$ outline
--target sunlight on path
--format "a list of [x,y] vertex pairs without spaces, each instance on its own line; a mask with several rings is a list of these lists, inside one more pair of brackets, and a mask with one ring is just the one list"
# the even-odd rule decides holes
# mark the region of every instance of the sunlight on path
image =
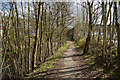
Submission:
[[74,43],[73,42],[69,42],[70,45],[69,46],[66,51],[65,51],[63,55],[57,63],[55,67],[54,68],[54,69],[48,71],[47,73],[48,74],[43,77],[50,78],[95,78],[96,74],[95,72],[94,74],[94,72],[90,70],[88,65],[82,57],[82,53],[79,52],[79,50],[77,50]]
[[[76,69],[76,61],[73,61],[72,57],[69,57],[69,56],[73,56],[74,52],[73,50],[76,47],[72,44],[72,42],[70,42],[70,47],[67,49],[67,51],[65,52],[63,57],[67,57],[67,58],[64,58],[64,65],[65,67],[62,67],[62,68],[68,68],[69,69],[59,70],[60,71],[60,73],[62,73],[62,72],[66,72],[65,74],[60,74],[59,77],[62,77],[62,78],[70,78],[71,77],[71,78],[74,78],[75,77],[75,72],[69,72],[69,71],[74,71]],[[72,68],[69,68],[69,67],[72,67]],[[68,71],[69,73],[67,73]],[[67,57],[68,56],[68,57]]]

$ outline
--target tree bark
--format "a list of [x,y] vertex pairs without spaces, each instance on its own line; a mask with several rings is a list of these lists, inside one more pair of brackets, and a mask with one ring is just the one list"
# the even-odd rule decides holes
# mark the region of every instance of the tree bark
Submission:
[[37,51],[37,45],[38,37],[39,29],[40,25],[39,27],[40,14],[40,8],[41,2],[39,2],[38,7],[38,16],[36,28],[35,39],[33,50],[32,55],[31,63],[32,67],[31,65],[32,69],[33,72],[34,69],[34,63],[35,55]]
[[92,12],[91,14],[92,11],[91,10],[93,5],[93,1],[90,5],[90,2],[88,2],[89,10],[89,26],[88,35],[86,39],[85,48],[84,46],[83,54],[88,53],[90,43],[91,39],[91,35],[92,27]]

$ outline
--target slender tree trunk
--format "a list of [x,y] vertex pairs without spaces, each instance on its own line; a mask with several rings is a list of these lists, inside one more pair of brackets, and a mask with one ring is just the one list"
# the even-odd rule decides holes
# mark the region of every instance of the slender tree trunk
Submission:
[[22,58],[21,53],[21,46],[20,41],[21,43],[20,36],[19,25],[18,27],[19,23],[19,19],[18,14],[17,4],[15,2],[16,15],[17,15],[16,28],[17,38],[16,36],[17,40],[16,38],[17,43],[18,51],[17,49],[18,59],[18,70],[19,68],[18,75],[20,76],[22,72],[21,73],[22,69],[21,71],[22,67],[22,63],[21,56]]
[[48,31],[49,31],[47,25],[46,21],[47,23],[47,17],[46,19],[47,15],[46,12],[47,14],[46,10],[47,12],[47,4],[45,2],[45,23],[46,33],[46,37],[47,41],[46,39],[47,50],[46,48],[47,52],[45,55],[45,58],[47,58],[49,54],[49,42]]
[[[117,2],[114,2],[115,7],[114,5],[115,13],[115,24],[117,28],[117,35],[118,39],[117,37],[118,41],[118,46],[117,50],[118,54],[118,68],[120,71],[120,27],[118,21],[118,13],[117,6]],[[120,2],[119,1],[119,3],[120,3]]]
[[25,74],[26,70],[26,57],[27,51],[26,50],[27,46],[26,48],[26,42],[25,31],[25,15],[23,9],[23,5],[21,1],[22,10],[23,22],[24,28],[24,32],[23,36],[24,42],[23,40],[24,45],[22,46],[25,46],[24,49],[24,53],[22,54],[23,60],[23,64],[22,66],[23,70],[22,68],[23,76]]
[[[42,55],[42,39],[43,29],[42,31],[43,25],[43,14],[44,8],[44,4],[42,4],[42,13],[41,17],[40,30],[40,54],[38,55]],[[38,59],[41,61],[41,58]]]
[[106,14],[105,10],[106,12],[104,2],[102,2],[102,8],[103,20],[103,54],[102,55],[106,54],[106,31],[107,25],[106,18]]
[[[117,28],[118,28],[118,56],[119,56],[119,58],[120,58],[120,21],[119,24],[117,24]],[[119,18],[120,18],[120,10],[119,10]],[[119,7],[120,7],[120,1],[119,1]],[[120,59],[119,60],[120,61]],[[120,20],[120,19],[119,20]],[[120,64],[119,65],[120,65]],[[119,67],[120,68],[120,67]]]
[[[109,50],[111,56],[111,44],[112,40],[111,42],[112,35],[111,28],[111,9],[110,11],[110,34],[109,32],[110,36],[110,44],[109,42],[110,47]],[[109,4],[110,4],[110,3],[109,2]]]
[[53,48],[52,39],[53,33],[51,33],[50,37],[50,41],[51,53],[53,56]]
[[93,1],[90,5],[90,2],[88,2],[89,10],[89,25],[88,36],[87,36],[85,45],[84,49],[83,54],[88,53],[90,43],[91,39],[91,35],[92,27],[92,15],[91,11],[92,13],[91,9],[93,5]]
[[31,65],[32,69],[33,72],[34,69],[34,58],[37,51],[37,46],[38,36],[37,36],[39,32],[39,29],[40,25],[39,27],[40,14],[40,8],[41,2],[39,2],[38,7],[38,16],[36,28],[35,39],[33,50],[32,55],[31,63],[32,67]]
[[30,9],[29,4],[29,0],[28,1],[28,31],[27,29],[28,35],[28,47],[27,60],[27,71],[29,74],[29,59],[30,55],[29,57],[30,53]]

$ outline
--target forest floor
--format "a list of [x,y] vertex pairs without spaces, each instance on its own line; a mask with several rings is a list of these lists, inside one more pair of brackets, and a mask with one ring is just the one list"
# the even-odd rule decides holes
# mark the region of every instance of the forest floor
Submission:
[[41,77],[48,78],[96,78],[101,75],[98,71],[92,69],[92,67],[88,65],[90,64],[86,63],[88,62],[86,57],[86,59],[85,59],[80,51],[80,49],[76,48],[75,44],[74,43],[74,42],[69,41],[69,46],[63,54],[61,58],[59,60],[55,65],[54,68],[48,70],[45,75],[44,75]]

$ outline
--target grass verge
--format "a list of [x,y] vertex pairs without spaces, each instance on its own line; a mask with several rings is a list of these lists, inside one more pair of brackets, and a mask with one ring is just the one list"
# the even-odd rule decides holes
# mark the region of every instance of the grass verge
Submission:
[[86,37],[76,42],[75,45],[80,51],[80,53],[83,53],[83,49],[86,41]]
[[26,74],[30,77],[26,77],[24,78],[38,77],[46,74],[45,71],[47,71],[49,69],[53,68],[55,63],[57,63],[57,62],[60,58],[66,49],[67,49],[69,45],[68,41],[67,44],[59,49],[57,52],[50,57],[46,59],[46,60],[43,64],[39,65],[37,69],[32,72],[28,74]]
[[86,41],[86,37],[82,39],[78,41],[77,40],[76,47],[79,48],[83,47]]

